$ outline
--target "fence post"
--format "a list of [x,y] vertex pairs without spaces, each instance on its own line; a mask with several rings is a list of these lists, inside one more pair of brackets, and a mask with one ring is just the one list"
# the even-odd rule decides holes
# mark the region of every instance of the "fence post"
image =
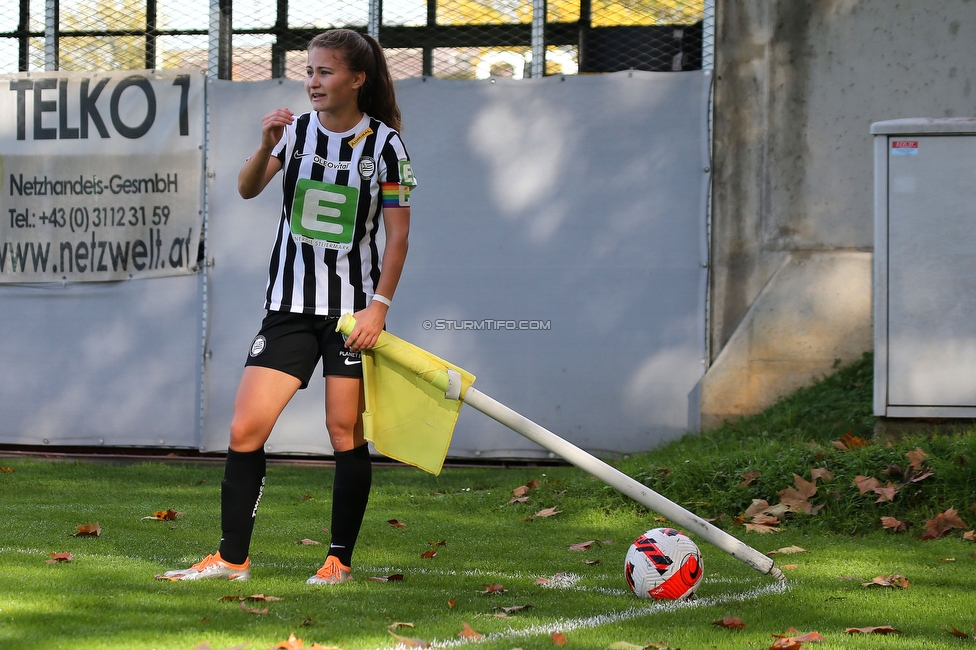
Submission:
[[44,69],[47,71],[55,71],[59,69],[59,0],[45,0],[45,22]]
[[533,14],[531,28],[531,58],[530,75],[533,78],[542,77],[545,73],[545,58],[546,54],[545,39],[545,29],[547,14],[547,4],[546,0],[533,0]]

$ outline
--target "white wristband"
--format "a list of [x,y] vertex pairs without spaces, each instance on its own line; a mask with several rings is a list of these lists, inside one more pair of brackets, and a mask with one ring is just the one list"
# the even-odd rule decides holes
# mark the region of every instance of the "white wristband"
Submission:
[[375,294],[372,296],[372,300],[384,304],[389,308],[392,304],[391,299],[379,294]]

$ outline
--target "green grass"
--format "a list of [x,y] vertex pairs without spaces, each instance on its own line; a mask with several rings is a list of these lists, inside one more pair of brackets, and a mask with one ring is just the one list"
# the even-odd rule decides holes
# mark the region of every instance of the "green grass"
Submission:
[[[706,575],[695,601],[671,606],[637,599],[627,591],[621,564],[628,545],[640,532],[659,525],[653,515],[574,468],[448,468],[437,478],[403,467],[375,467],[373,495],[354,561],[355,583],[320,589],[303,584],[324,559],[332,478],[331,467],[272,464],[252,546],[253,577],[249,582],[170,583],[153,580],[156,573],[190,564],[215,549],[219,533],[219,489],[222,467],[214,463],[148,463],[127,465],[6,458],[0,464],[15,471],[0,473],[0,649],[193,649],[206,642],[212,648],[268,648],[294,634],[306,642],[352,650],[395,647],[387,627],[396,621],[414,624],[395,633],[439,644],[458,643],[464,621],[485,637],[476,646],[493,650],[555,648],[549,633],[563,631],[570,647],[602,649],[616,642],[683,648],[766,648],[789,627],[823,634],[823,648],[956,648],[973,646],[975,641],[950,637],[944,627],[972,632],[976,619],[976,544],[963,540],[960,530],[932,542],[917,539],[928,516],[952,506],[973,526],[973,430],[918,436],[848,452],[835,451],[829,442],[846,433],[871,437],[869,358],[753,417],[619,462],[618,466],[703,516],[727,515],[716,523],[763,552],[797,544],[809,552],[777,556],[777,566],[790,565],[787,589],[701,541]],[[760,535],[731,524],[754,497],[776,501],[776,492],[792,482],[793,472],[809,477],[810,464],[831,468],[837,478],[810,501],[826,504],[819,515],[788,517],[779,533]],[[881,506],[849,485],[852,474],[883,471],[917,446],[926,450],[934,475]],[[861,587],[861,582],[889,573],[907,576],[912,585],[906,590]],[[247,603],[267,614],[251,614],[221,596],[261,594],[279,597],[280,601]],[[844,628],[890,625],[904,632],[897,636],[847,636]],[[913,525],[906,534],[882,531],[876,517],[892,513]],[[508,504],[512,489],[535,478],[542,482],[525,504]],[[535,581],[566,571],[578,578],[571,588],[544,588]],[[103,532],[99,538],[71,537],[77,525],[98,521]],[[145,521],[141,518],[168,507],[185,513],[174,522]],[[710,624],[728,615],[743,618],[748,627],[734,632]],[[762,478],[748,489],[737,487],[743,471],[760,469]],[[532,605],[506,619],[495,617],[496,607]],[[72,552],[71,563],[47,564],[50,552]],[[569,545],[590,540],[602,542],[587,552],[570,551]],[[563,512],[551,518],[531,517],[538,510],[554,506]],[[396,573],[406,576],[396,583],[368,580]],[[502,583],[505,593],[484,594],[486,584]],[[298,544],[304,537],[323,542],[320,547]],[[406,530],[389,526],[389,518],[406,523]]]

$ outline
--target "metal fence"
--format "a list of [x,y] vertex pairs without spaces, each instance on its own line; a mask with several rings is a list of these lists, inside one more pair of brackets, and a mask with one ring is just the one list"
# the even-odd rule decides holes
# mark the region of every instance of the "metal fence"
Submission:
[[255,80],[284,77],[302,79],[305,75],[305,49],[310,38],[327,28],[348,27],[377,36],[386,50],[395,78],[422,76],[468,79],[502,76],[517,77],[638,70],[666,71],[708,68],[715,0],[302,0],[67,0],[9,0],[0,6],[0,74],[44,70],[93,71],[132,69],[205,68],[215,77],[238,80]]

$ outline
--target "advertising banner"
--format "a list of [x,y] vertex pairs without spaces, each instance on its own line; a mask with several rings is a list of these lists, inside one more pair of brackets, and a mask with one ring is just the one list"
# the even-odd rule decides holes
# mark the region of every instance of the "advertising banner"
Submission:
[[203,215],[205,74],[200,69],[95,73],[50,72],[17,74],[0,79],[0,283],[75,282],[110,281],[196,273]]

